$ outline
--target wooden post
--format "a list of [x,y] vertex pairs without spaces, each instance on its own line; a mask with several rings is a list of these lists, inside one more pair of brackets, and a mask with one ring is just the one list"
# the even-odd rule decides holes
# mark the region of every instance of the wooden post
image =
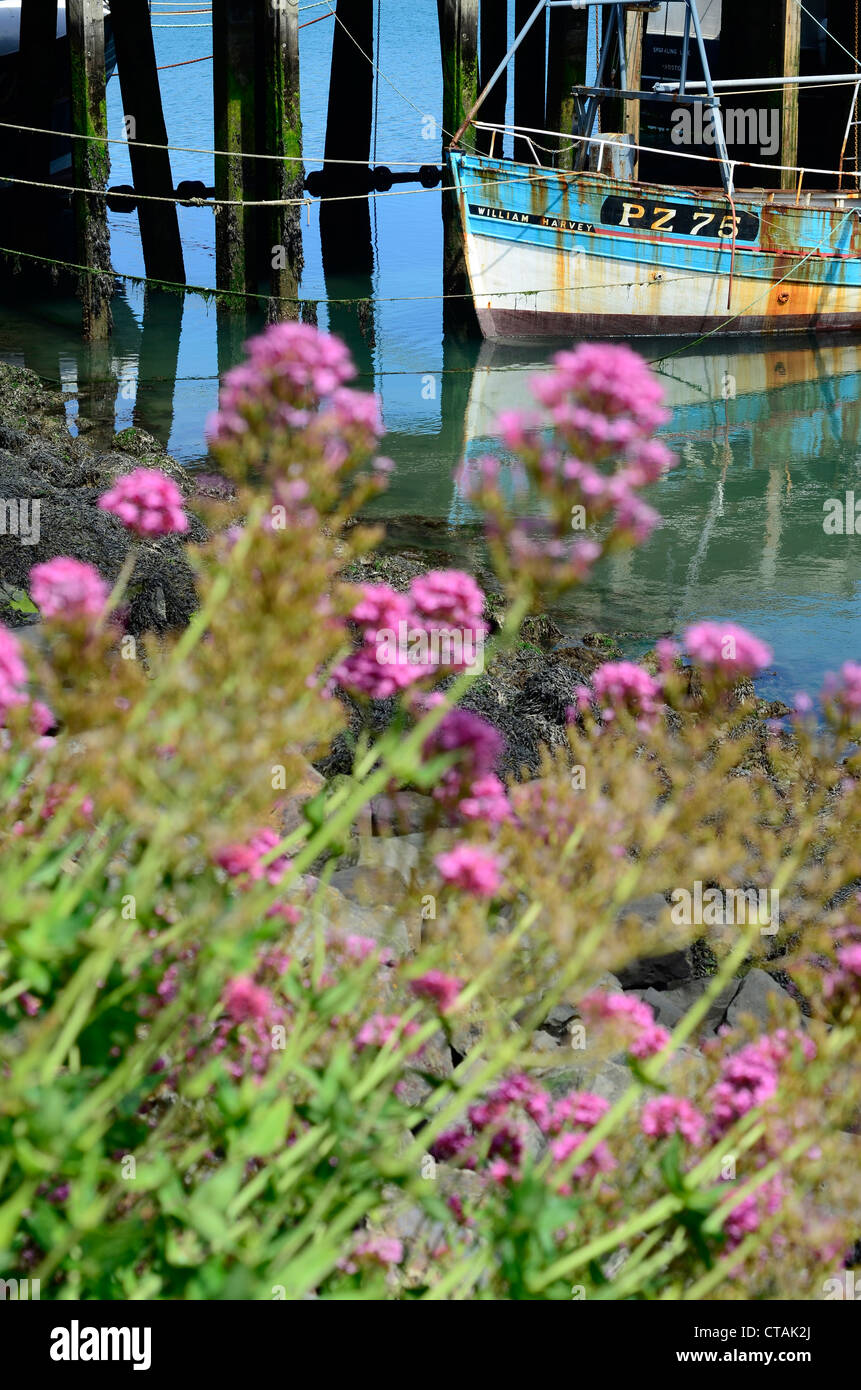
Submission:
[[[148,0],[124,0],[113,6],[111,14],[132,172],[136,192],[172,199],[174,188],[149,11]],[[147,277],[185,285],[185,271],[176,203],[150,201],[144,197],[137,204],[142,247]],[[162,147],[145,149],[141,145]]]
[[[260,0],[260,62],[263,74],[258,115],[258,151],[275,157],[256,161],[258,196],[264,199],[302,198],[304,186],[300,92],[298,13],[295,5],[284,5],[281,0]],[[288,204],[261,211],[260,269],[267,272],[273,298],[269,316],[298,319],[300,305],[296,302],[304,262],[301,223],[302,204]]]
[[[785,87],[782,96],[782,131],[780,164],[794,166],[798,163],[799,91],[798,86]],[[783,65],[783,75],[798,75],[800,67],[802,12],[796,0],[784,0]],[[781,187],[785,189],[795,188],[798,176],[789,169],[784,169],[781,174]]]
[[[438,0],[443,80],[443,152],[474,103],[478,93],[478,0]],[[446,171],[443,178],[442,208],[444,249],[443,254],[443,292],[454,297],[443,301],[443,321],[445,329],[455,334],[472,333],[477,325],[471,300],[465,258],[462,226],[450,176]],[[475,131],[470,127],[461,139],[460,148],[475,150]]]
[[[218,289],[239,294],[255,290],[252,210],[241,206],[245,200],[254,197],[255,181],[252,160],[243,159],[242,154],[255,149],[255,104],[254,100],[255,56],[255,17],[253,7],[244,0],[212,0],[214,115],[215,149],[220,152],[215,159],[216,200],[226,200],[216,208],[216,281]],[[233,306],[243,310],[247,306],[238,299]]]
[[[546,92],[546,16],[542,15],[535,22],[515,55],[514,92],[514,125],[542,130],[545,114]],[[535,0],[515,0],[515,31],[519,33],[535,9]],[[515,139],[514,157],[533,164],[536,158],[525,139]],[[546,141],[538,135],[536,143],[546,145]]]
[[[626,51],[627,81],[629,90],[639,90],[642,78],[643,52],[643,43],[645,28],[645,16],[643,12],[628,11],[626,15]],[[631,136],[634,144],[640,143],[641,101],[628,101],[622,103],[623,111],[623,132]],[[634,156],[634,178],[639,178],[639,153]]]
[[[481,0],[480,13],[480,45],[478,91],[482,91],[505,56],[508,48],[507,0]],[[486,99],[477,119],[494,123],[504,123],[507,103],[507,72],[504,72]],[[476,150],[486,154],[490,151],[491,132],[477,131],[476,136]],[[503,152],[503,141],[501,136],[497,136],[494,146],[495,156],[500,157]]]
[[82,191],[74,194],[77,264],[86,268],[81,273],[81,286],[83,334],[86,341],[109,337],[111,325],[110,299],[112,290],[110,251],[105,191],[110,166],[108,153],[105,84],[104,13],[102,0],[67,0],[66,15],[71,57],[71,114],[72,132],[89,138],[72,140],[74,185]]
[[323,172],[325,194],[345,200],[330,204],[324,195],[320,210],[321,237],[326,275],[343,273],[370,274],[373,267],[370,214],[367,196],[370,187],[369,168],[371,153],[374,95],[374,0],[337,0],[337,16],[334,27]]
[[[442,118],[444,147],[473,105],[478,94],[478,0],[438,0],[438,4],[443,80],[443,101]],[[461,148],[475,149],[475,132],[470,128],[461,139]]]
[[[22,0],[17,79],[19,96],[14,117],[9,111],[3,110],[3,120],[18,119],[23,127],[51,130],[56,69],[57,0]],[[44,256],[51,250],[56,219],[49,210],[56,196],[44,189],[22,187],[14,196],[23,213],[19,221],[20,236],[17,242],[22,248]],[[18,140],[13,172],[15,176],[49,182],[52,135],[30,133],[25,128]]]
[[[572,86],[586,82],[589,20],[588,11],[557,8],[550,11],[549,47],[545,126],[548,131],[570,134],[574,119],[574,102],[571,92]],[[557,167],[573,169],[575,149],[568,148],[566,140],[560,140]]]

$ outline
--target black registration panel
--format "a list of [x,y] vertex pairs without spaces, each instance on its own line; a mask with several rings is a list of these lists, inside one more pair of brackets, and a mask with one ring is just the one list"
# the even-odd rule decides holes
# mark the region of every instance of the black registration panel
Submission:
[[610,196],[604,200],[601,210],[601,224],[672,235],[732,241],[735,226],[735,240],[742,242],[755,242],[759,232],[759,220],[755,215],[742,211],[734,215],[727,204],[717,207],[698,207],[666,201]]

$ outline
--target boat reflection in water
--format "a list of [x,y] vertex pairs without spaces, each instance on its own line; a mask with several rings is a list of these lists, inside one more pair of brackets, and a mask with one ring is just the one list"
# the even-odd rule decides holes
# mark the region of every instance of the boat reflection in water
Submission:
[[[741,621],[773,644],[778,670],[769,687],[786,698],[801,683],[818,685],[824,671],[861,654],[861,478],[858,443],[861,432],[861,342],[810,337],[773,344],[760,339],[704,346],[669,357],[667,341],[637,343],[662,377],[673,419],[661,434],[679,455],[679,466],[647,494],[664,520],[646,545],[603,561],[590,585],[574,594],[562,616],[565,629],[624,631],[647,646],[662,632],[677,632],[690,621],[712,617]],[[478,356],[466,410],[464,449],[467,473],[482,454],[495,449],[494,419],[502,409],[529,408],[531,376],[547,368],[546,358],[486,343]],[[463,526],[476,518],[461,489],[453,497],[449,521]],[[843,506],[846,534],[828,534],[824,524],[838,499]],[[856,497],[859,505],[856,536],[852,512]]]

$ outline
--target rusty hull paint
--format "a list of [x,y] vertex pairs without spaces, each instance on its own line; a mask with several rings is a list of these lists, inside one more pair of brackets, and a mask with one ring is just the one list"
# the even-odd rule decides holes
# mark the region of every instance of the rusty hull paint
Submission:
[[[624,285],[629,301],[625,308],[608,303],[599,313],[572,305],[570,310],[505,305],[498,293],[478,297],[469,251],[470,236],[485,236],[484,227],[467,235],[467,257],[480,325],[485,336],[495,339],[523,340],[589,334],[604,336],[667,336],[690,332],[735,334],[849,330],[861,328],[861,288],[847,282],[848,264],[861,257],[861,227],[857,216],[847,221],[847,208],[765,201],[769,194],[747,191],[735,200],[736,211],[752,211],[761,221],[756,244],[736,244],[731,308],[722,313],[687,312],[669,313],[661,287],[670,276],[703,278],[702,253],[720,258],[720,270],[711,274],[711,281],[725,280],[722,310],[729,290],[730,243],[670,241],[647,230],[622,238],[635,253],[625,262],[633,272]],[[606,197],[682,199],[696,209],[730,203],[722,190],[687,187],[669,188],[586,173],[562,177],[548,169],[547,178],[535,179],[525,191],[530,214],[543,219],[548,211],[548,180],[552,191],[552,219],[583,221],[584,202],[589,204],[595,237],[606,239],[614,230],[600,224],[600,207]],[[572,270],[575,253],[569,232],[542,225],[541,290],[561,299],[575,297]],[[504,209],[513,169],[533,176],[539,172],[529,166],[488,166],[483,162],[481,203]],[[463,227],[470,229],[468,169],[457,181]],[[815,249],[838,235],[839,254]],[[596,254],[590,262],[600,277],[603,254]],[[786,280],[795,265],[805,257],[804,263]]]

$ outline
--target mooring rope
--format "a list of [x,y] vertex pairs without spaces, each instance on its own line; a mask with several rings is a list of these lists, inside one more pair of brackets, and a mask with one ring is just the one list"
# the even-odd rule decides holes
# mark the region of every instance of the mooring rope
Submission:
[[[88,140],[97,143],[122,145],[128,147],[134,145],[141,149],[154,149],[180,153],[193,153],[217,158],[277,160],[281,162],[322,163],[368,167],[367,161],[358,159],[326,159],[325,154],[313,154],[308,152],[294,156],[248,151],[234,151],[180,146],[135,140],[130,140],[126,137],[114,137],[67,131],[62,133],[64,139]],[[55,129],[24,126],[0,120],[0,129],[8,129],[22,133],[57,136]],[[385,158],[383,162],[386,167],[415,167],[416,159],[393,159]],[[186,60],[192,62],[201,60]]]

